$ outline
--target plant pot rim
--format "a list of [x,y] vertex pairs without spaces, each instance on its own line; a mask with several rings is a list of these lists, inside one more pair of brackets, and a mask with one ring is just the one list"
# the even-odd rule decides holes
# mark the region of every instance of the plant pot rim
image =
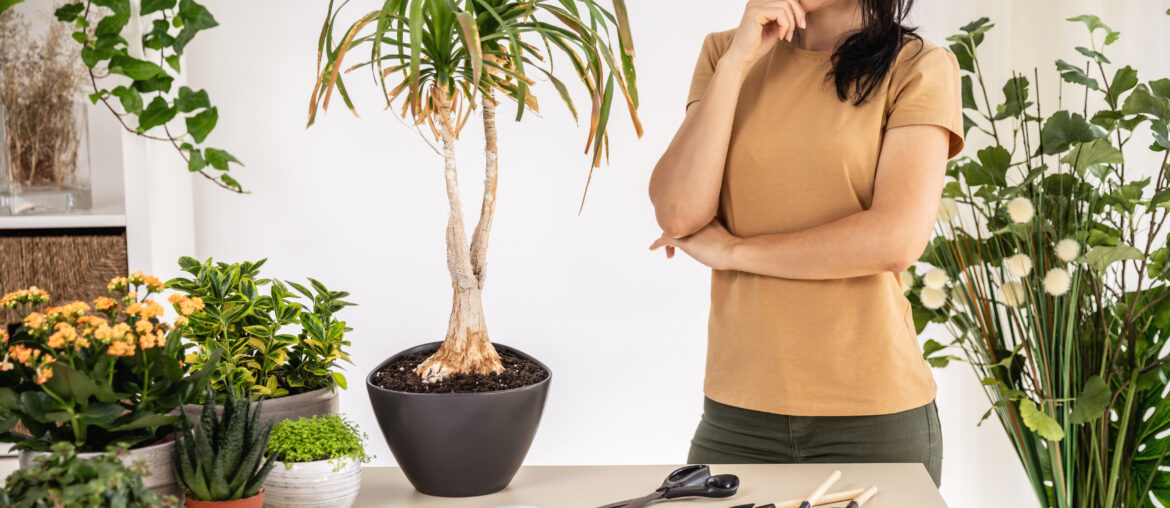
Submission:
[[332,468],[336,461],[345,461],[338,472],[354,465],[359,465],[364,464],[362,460],[349,457],[343,457],[336,459],[326,459],[311,461],[296,462],[282,461],[275,461],[273,468],[274,471],[279,469],[288,470],[286,466],[323,467],[327,465]]
[[442,398],[441,397],[454,398],[464,396],[476,396],[480,397],[506,394],[535,389],[547,384],[551,381],[552,371],[548,366],[534,357],[516,348],[497,342],[492,342],[493,347],[498,348],[502,347],[515,353],[536,364],[545,370],[547,376],[542,380],[532,384],[509,389],[484,392],[425,393],[419,393],[387,389],[374,383],[373,379],[376,374],[392,361],[405,354],[433,347],[436,351],[443,341],[435,341],[408,348],[392,355],[381,362],[367,374],[366,379],[367,389],[389,393],[402,394],[410,396]]
[[245,498],[229,500],[211,501],[206,501],[197,499],[191,496],[189,492],[183,490],[183,496],[186,501],[195,501],[199,503],[212,504],[225,503],[235,503],[254,499],[263,496],[266,489],[262,487],[255,495]]

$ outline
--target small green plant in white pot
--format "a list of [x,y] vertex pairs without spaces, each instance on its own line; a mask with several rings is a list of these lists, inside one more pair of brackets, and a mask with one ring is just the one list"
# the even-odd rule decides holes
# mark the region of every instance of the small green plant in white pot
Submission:
[[278,455],[280,459],[265,482],[265,506],[286,508],[333,507],[351,507],[358,494],[361,482],[361,464],[373,458],[365,453],[366,435],[351,421],[336,414],[308,418],[288,419],[276,423],[268,445],[268,455]]

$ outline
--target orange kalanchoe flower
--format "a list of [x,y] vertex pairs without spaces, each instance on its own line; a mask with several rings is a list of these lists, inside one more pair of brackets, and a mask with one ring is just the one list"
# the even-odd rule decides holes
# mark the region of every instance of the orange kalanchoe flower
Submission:
[[53,377],[51,366],[54,360],[52,359],[47,359],[42,365],[36,369],[36,376],[37,374],[36,383],[39,384],[43,384]]
[[114,277],[109,283],[107,287],[108,291],[117,291],[125,289],[128,282],[127,277]]
[[114,333],[113,329],[108,324],[102,323],[93,331],[93,336],[97,339],[103,341],[108,341],[114,338]]
[[154,325],[149,321],[144,319],[136,322],[135,326],[135,330],[140,334],[146,334],[151,333],[154,329]]
[[28,327],[35,329],[43,327],[48,323],[44,315],[38,312],[32,312],[25,317],[23,321]]
[[84,302],[79,301],[75,301],[65,305],[45,308],[43,313],[52,317],[57,317],[62,315],[69,316],[80,316],[90,309],[90,306]]
[[60,349],[69,344],[74,342],[78,337],[76,329],[68,323],[58,323],[55,327],[56,331],[48,338],[47,345],[51,348],[56,349]]
[[102,296],[95,299],[94,302],[94,306],[97,310],[102,311],[106,311],[111,309],[117,306],[117,302],[114,299]]
[[0,328],[0,344],[7,344],[9,339],[9,336],[6,330]]
[[112,341],[106,353],[112,356],[130,356],[134,354],[135,350],[135,345],[133,341],[123,340]]
[[12,346],[9,352],[11,358],[22,365],[28,366],[30,361],[31,360],[39,356],[40,351],[18,344],[13,346]]
[[158,338],[155,334],[151,333],[147,333],[139,336],[139,347],[144,350],[152,348],[159,344]]
[[144,284],[152,291],[159,291],[163,289],[164,285],[160,280],[153,276],[144,276],[142,279]]
[[179,302],[179,310],[182,315],[188,316],[204,308],[204,303],[200,297],[183,297]]

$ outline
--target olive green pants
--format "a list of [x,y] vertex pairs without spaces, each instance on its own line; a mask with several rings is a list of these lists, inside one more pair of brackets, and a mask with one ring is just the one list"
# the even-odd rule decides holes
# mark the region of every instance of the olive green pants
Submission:
[[797,463],[923,463],[937,487],[941,478],[942,446],[941,431],[935,403],[897,413],[883,415],[818,417],[792,416],[756,411],[727,405],[705,398],[703,415],[692,440],[687,462],[694,464]]

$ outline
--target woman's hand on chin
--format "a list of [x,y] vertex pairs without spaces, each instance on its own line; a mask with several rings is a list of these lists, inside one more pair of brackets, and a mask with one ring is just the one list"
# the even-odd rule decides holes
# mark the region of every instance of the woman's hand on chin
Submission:
[[713,269],[722,270],[731,269],[732,253],[740,238],[732,234],[717,220],[713,220],[706,226],[694,234],[681,238],[674,238],[664,234],[650,246],[650,250],[656,250],[661,247],[665,247],[667,258],[672,258],[676,248],[680,249],[697,261]]

